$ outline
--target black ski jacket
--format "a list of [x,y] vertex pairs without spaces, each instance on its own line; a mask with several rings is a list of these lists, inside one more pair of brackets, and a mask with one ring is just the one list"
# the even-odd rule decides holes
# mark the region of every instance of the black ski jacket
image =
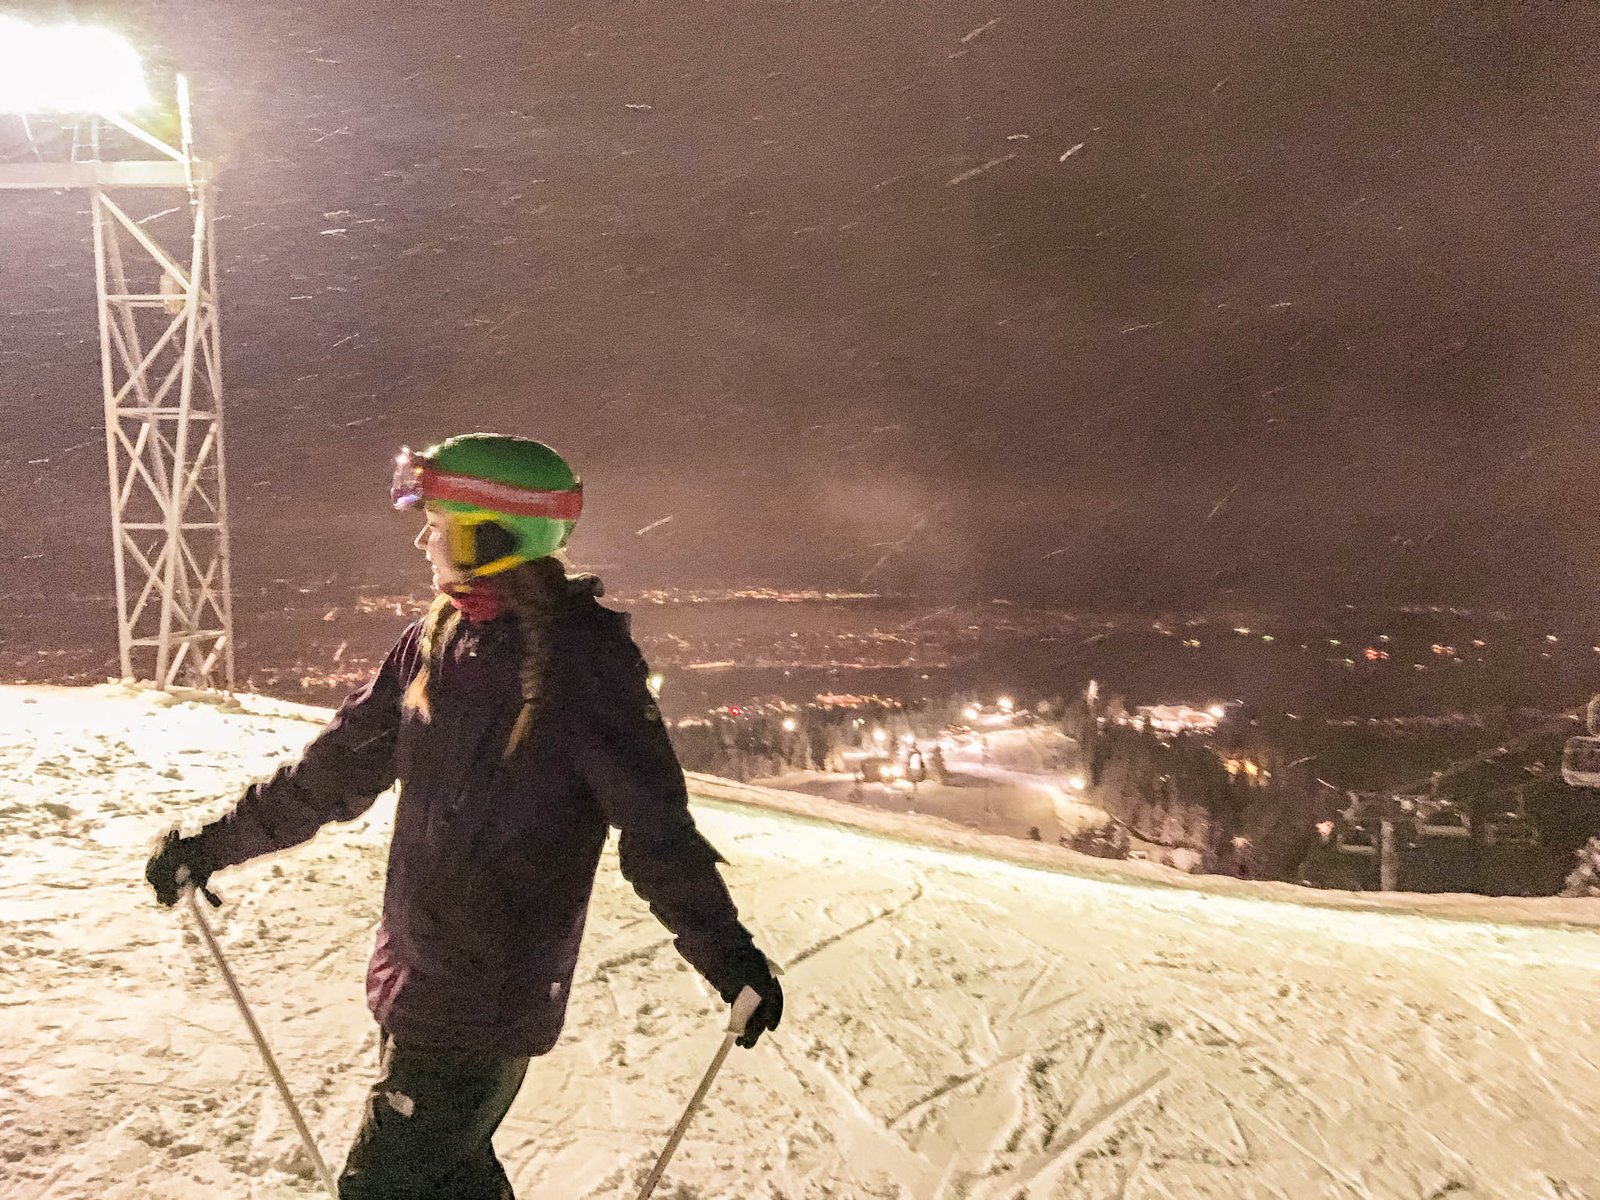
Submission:
[[479,624],[463,620],[430,669],[431,722],[402,711],[402,696],[420,666],[420,621],[406,630],[370,683],[350,696],[299,759],[248,790],[232,811],[200,832],[202,849],[216,869],[305,842],[325,823],[354,819],[398,779],[400,785],[382,916],[367,978],[368,1003],[379,1023],[403,1046],[522,1056],[546,1053],[561,1030],[596,869],[609,826],[618,827],[621,872],[675,937],[676,949],[727,999],[766,970],[716,868],[722,859],[697,830],[689,812],[683,775],[646,682],[646,664],[629,634],[626,615],[599,606],[587,581],[574,579],[554,628],[550,671],[538,718],[513,758],[501,760],[519,704],[519,629],[509,616]]

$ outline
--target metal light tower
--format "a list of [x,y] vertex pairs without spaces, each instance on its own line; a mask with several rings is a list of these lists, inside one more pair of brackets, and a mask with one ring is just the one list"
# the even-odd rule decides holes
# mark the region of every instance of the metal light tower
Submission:
[[210,164],[195,159],[187,81],[176,78],[177,147],[126,115],[150,105],[137,59],[130,47],[105,31],[76,26],[43,29],[0,17],[0,112],[16,113],[31,162],[0,163],[0,189],[86,189],[92,221],[121,673],[168,688],[177,685],[233,688],[234,664],[224,452],[220,340]]

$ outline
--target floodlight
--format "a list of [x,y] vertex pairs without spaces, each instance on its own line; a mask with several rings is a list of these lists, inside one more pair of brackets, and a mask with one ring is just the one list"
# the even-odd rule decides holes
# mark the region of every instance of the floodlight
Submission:
[[[227,509],[221,429],[221,358],[210,164],[195,157],[187,84],[181,73],[172,78],[173,105],[153,102],[138,55],[129,43],[110,30],[77,24],[33,25],[7,12],[0,17],[0,124],[20,122],[32,159],[0,162],[0,196],[12,190],[84,190],[92,227],[104,416],[122,677],[154,680],[158,687],[232,685],[234,675]],[[144,123],[153,116],[176,117],[176,144],[163,136],[174,124],[165,118],[151,131]],[[46,134],[36,138],[30,120],[45,116]]]
[[147,107],[151,102],[137,51],[121,36],[105,28],[75,24],[40,26],[0,14],[0,113],[124,113]]

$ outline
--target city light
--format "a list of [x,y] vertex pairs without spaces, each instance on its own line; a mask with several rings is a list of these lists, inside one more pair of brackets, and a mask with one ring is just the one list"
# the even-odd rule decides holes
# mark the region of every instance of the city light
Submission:
[[997,705],[1003,713],[1012,713],[1014,706],[1014,701],[1009,697],[1003,696],[998,698]]
[[967,720],[972,721],[977,719],[980,714],[979,708],[974,705],[969,705],[963,710],[963,714]]
[[658,672],[650,674],[647,679],[647,687],[653,697],[659,698],[664,684],[664,674]]
[[0,16],[0,111],[16,113],[90,113],[123,114],[149,106],[151,99],[136,50],[118,34],[103,28],[73,24],[39,26],[8,16]]
[[873,739],[877,744],[882,745],[887,741],[887,732],[881,728],[875,728],[872,732]]
[[782,722],[782,727],[785,732],[795,732],[798,726],[797,720],[792,717],[785,717]]
[[1086,782],[1082,776],[1075,775],[1068,778],[1068,786],[1074,791],[1081,792],[1085,790]]

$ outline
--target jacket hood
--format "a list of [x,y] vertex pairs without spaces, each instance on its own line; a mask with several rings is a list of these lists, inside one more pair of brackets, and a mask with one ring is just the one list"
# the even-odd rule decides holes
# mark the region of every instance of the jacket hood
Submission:
[[581,599],[587,597],[599,598],[605,594],[605,585],[598,575],[587,572],[566,576],[567,595],[571,599]]

